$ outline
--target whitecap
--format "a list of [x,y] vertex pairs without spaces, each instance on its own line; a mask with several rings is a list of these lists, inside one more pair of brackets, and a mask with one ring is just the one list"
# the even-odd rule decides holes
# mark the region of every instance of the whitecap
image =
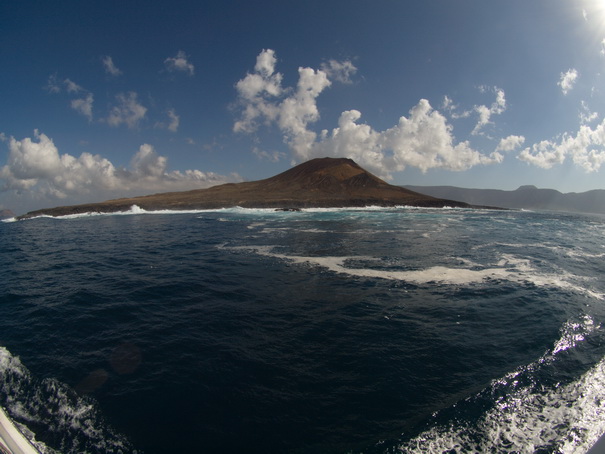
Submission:
[[[221,210],[202,210],[198,209],[186,210],[145,210],[134,203],[128,210],[124,210],[111,212],[88,212],[64,215],[60,216],[40,215],[27,219],[33,219],[46,218],[62,220],[85,218],[103,216],[115,216],[138,215],[153,215],[184,214],[197,214],[209,212],[215,212]],[[7,221],[12,222],[12,219]]]
[[[398,206],[388,207],[376,206],[354,207],[326,208],[301,208],[299,212],[286,212],[277,210],[274,208],[246,208],[238,206],[222,208],[200,209],[176,210],[171,209],[153,210],[146,210],[134,204],[127,210],[108,212],[88,212],[58,216],[42,215],[32,217],[27,219],[47,218],[58,219],[73,219],[100,216],[113,216],[128,215],[151,214],[186,214],[223,213],[229,213],[253,215],[261,215],[273,214],[279,216],[292,216],[298,213],[341,213],[350,212],[354,213],[361,212],[387,212],[416,211],[467,211],[472,210],[467,208],[451,207],[441,207],[437,208],[431,207]],[[489,209],[472,209],[473,212],[490,211]],[[10,218],[1,221],[4,222],[14,222],[17,218]]]

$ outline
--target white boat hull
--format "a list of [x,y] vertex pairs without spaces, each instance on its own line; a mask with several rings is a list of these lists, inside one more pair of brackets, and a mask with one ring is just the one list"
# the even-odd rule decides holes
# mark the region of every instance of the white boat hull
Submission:
[[40,454],[38,450],[34,448],[32,444],[28,440],[15,425],[11,419],[7,415],[2,407],[0,407],[0,454]]

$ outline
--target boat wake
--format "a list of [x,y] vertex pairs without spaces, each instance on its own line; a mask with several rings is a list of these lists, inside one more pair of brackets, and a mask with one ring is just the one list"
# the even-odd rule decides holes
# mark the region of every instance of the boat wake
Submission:
[[78,396],[69,386],[53,379],[36,380],[18,358],[14,356],[5,348],[0,346],[0,402],[20,430],[42,454],[64,454],[90,452],[107,452],[123,454],[136,452],[125,437],[117,433],[106,424],[94,400]]
[[[566,382],[564,370],[576,353],[576,349],[591,337],[603,336],[602,327],[595,324],[591,317],[585,316],[582,320],[565,324],[560,338],[551,349],[536,361],[520,368],[493,382],[488,388],[433,417],[437,421],[444,418],[446,422],[435,422],[433,426],[412,439],[398,446],[398,451],[404,453],[461,453],[472,452],[517,453],[552,452],[567,453],[586,453],[605,431],[605,410],[602,405],[605,400],[605,357],[577,379]],[[477,418],[472,416],[480,408],[488,408]]]

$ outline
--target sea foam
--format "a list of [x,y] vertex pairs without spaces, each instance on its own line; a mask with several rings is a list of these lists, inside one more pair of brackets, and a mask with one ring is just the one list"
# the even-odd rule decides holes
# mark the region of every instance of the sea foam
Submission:
[[476,284],[492,280],[504,280],[524,284],[528,283],[541,287],[555,287],[580,293],[601,300],[605,299],[605,295],[574,282],[583,280],[568,273],[551,274],[539,272],[531,266],[529,260],[521,258],[508,254],[501,254],[496,266],[480,267],[477,263],[467,262],[467,268],[460,267],[456,268],[438,265],[420,269],[410,270],[388,270],[365,267],[351,266],[360,262],[367,264],[384,262],[380,258],[365,256],[301,256],[285,254],[276,252],[277,246],[269,246],[243,246],[223,247],[236,251],[246,251],[298,264],[303,264],[321,267],[333,272],[354,277],[401,281],[413,284],[422,285],[433,283],[448,285],[465,285]]
[[[605,357],[576,380],[569,383],[545,387],[537,377],[543,368],[552,366],[563,352],[572,349],[600,328],[591,317],[585,316],[582,320],[569,322],[564,325],[560,338],[551,349],[536,361],[494,381],[488,388],[477,395],[473,399],[479,399],[483,396],[494,399],[492,408],[487,411],[475,422],[455,420],[446,425],[438,425],[399,445],[398,452],[407,453],[438,453],[447,452],[456,453],[479,452],[521,453],[548,452],[571,453],[585,453],[605,431],[605,410],[602,406],[605,396]],[[463,402],[472,406],[473,397]]]

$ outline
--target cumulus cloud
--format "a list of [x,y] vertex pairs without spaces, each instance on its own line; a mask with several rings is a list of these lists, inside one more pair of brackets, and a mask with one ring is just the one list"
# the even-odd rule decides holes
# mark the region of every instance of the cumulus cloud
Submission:
[[509,152],[514,150],[520,147],[525,141],[525,137],[523,136],[511,135],[507,137],[502,139],[501,139],[495,151],[500,151]]
[[582,125],[577,133],[574,135],[566,133],[557,141],[551,140],[545,140],[535,144],[521,151],[518,157],[521,160],[545,169],[549,169],[558,164],[562,164],[568,157],[572,160],[575,165],[583,169],[587,172],[593,172],[598,171],[603,163],[605,163],[605,119],[593,129],[586,125]]
[[279,108],[278,125],[285,135],[285,140],[297,155],[304,159],[309,152],[316,138],[316,133],[308,129],[308,124],[318,121],[320,116],[316,103],[316,99],[321,92],[331,84],[324,72],[320,70],[316,71],[310,68],[298,68],[299,79],[295,93],[283,100]]
[[79,113],[87,117],[89,121],[92,121],[93,113],[92,114],[93,102],[94,99],[92,93],[88,93],[84,98],[75,99],[71,101],[71,107]]
[[577,80],[579,75],[576,69],[570,69],[565,73],[561,73],[559,82],[557,83],[561,88],[563,95],[567,95],[569,91],[571,91],[575,84]]
[[[234,132],[253,132],[258,126],[259,121],[269,124],[276,121],[284,135],[286,141],[297,154],[304,156],[316,138],[316,134],[307,128],[308,124],[317,121],[319,117],[319,112],[316,105],[316,99],[323,90],[331,85],[327,75],[324,71],[301,67],[298,69],[299,79],[295,90],[284,90],[281,85],[283,75],[275,72],[276,57],[272,49],[261,51],[258,57],[254,73],[248,73],[246,77],[238,82],[236,86],[243,109],[242,118],[234,124]],[[279,98],[283,93],[290,94],[283,99]]]
[[122,71],[116,67],[111,56],[105,56],[103,57],[102,58],[102,63],[106,72],[107,73],[114,77],[118,76],[122,74]]
[[168,71],[173,72],[178,71],[187,73],[190,75],[194,75],[194,64],[189,63],[187,55],[182,51],[178,51],[177,56],[173,57],[166,58],[164,62],[165,66]]
[[157,154],[152,146],[148,144],[144,144],[140,146],[139,150],[135,155],[131,161],[131,165],[133,172],[143,178],[150,177],[155,178],[160,177],[165,174],[167,165],[167,158]]
[[521,151],[518,157],[521,160],[545,169],[551,168],[556,164],[561,164],[565,159],[565,154],[562,148],[552,141],[544,140],[533,145]]
[[131,129],[136,128],[141,120],[146,116],[147,108],[140,104],[137,99],[137,94],[134,92],[130,92],[126,94],[122,93],[116,95],[117,105],[112,108],[107,119],[108,124],[116,127],[125,124]]
[[[500,163],[504,157],[496,151],[487,157],[472,148],[467,141],[455,143],[452,127],[444,116],[430,106],[429,101],[422,99],[409,113],[409,117],[402,116],[397,125],[384,131],[377,131],[368,125],[359,122],[362,114],[356,110],[349,110],[342,113],[335,129],[322,131],[319,135],[310,129],[311,125],[319,120],[320,116],[317,106],[317,97],[331,85],[329,67],[318,70],[310,68],[299,68],[296,88],[282,88],[283,75],[275,71],[276,58],[273,50],[264,50],[258,55],[254,73],[248,74],[236,84],[241,110],[241,118],[234,123],[234,132],[253,132],[262,124],[278,126],[296,159],[301,160],[324,156],[339,156],[353,158],[361,165],[383,177],[389,178],[392,172],[403,170],[407,166],[417,167],[423,171],[433,168],[464,170],[478,164]],[[483,125],[488,123],[490,115],[501,113],[505,108],[504,91],[494,88],[496,99],[483,118]],[[331,63],[330,68],[351,68],[345,63]]]
[[236,121],[233,128],[235,132],[253,132],[258,126],[258,119],[266,121],[268,123],[274,121],[277,117],[279,113],[279,108],[276,100],[282,93],[282,89],[281,85],[283,77],[281,73],[275,73],[276,58],[273,50],[264,50],[258,55],[254,73],[248,73],[245,78],[237,82],[236,87],[243,109],[242,115],[240,120]]
[[133,195],[153,191],[184,190],[211,186],[231,181],[242,180],[237,174],[227,177],[210,172],[202,172],[198,170],[169,171],[167,167],[167,158],[158,154],[150,144],[142,144],[132,159],[129,169],[114,166],[108,159],[88,153],[83,153],[78,157],[67,154],[60,154],[52,139],[36,130],[33,138],[24,138],[23,140],[9,139],[9,155],[7,163],[0,170],[0,190],[17,192],[23,197],[39,197],[80,200],[89,196],[97,200],[101,197]]
[[496,152],[486,156],[472,149],[467,141],[455,143],[452,132],[452,127],[444,116],[432,108],[427,99],[421,99],[418,104],[409,111],[409,116],[400,118],[398,124],[384,131],[376,131],[368,125],[358,123],[362,113],[355,110],[343,112],[339,120],[339,126],[331,131],[322,131],[321,140],[312,146],[312,158],[326,155],[350,157],[382,177],[389,178],[392,172],[401,171],[409,166],[418,168],[424,172],[433,168],[438,168],[457,171],[465,170],[476,165],[502,162],[503,156]]

